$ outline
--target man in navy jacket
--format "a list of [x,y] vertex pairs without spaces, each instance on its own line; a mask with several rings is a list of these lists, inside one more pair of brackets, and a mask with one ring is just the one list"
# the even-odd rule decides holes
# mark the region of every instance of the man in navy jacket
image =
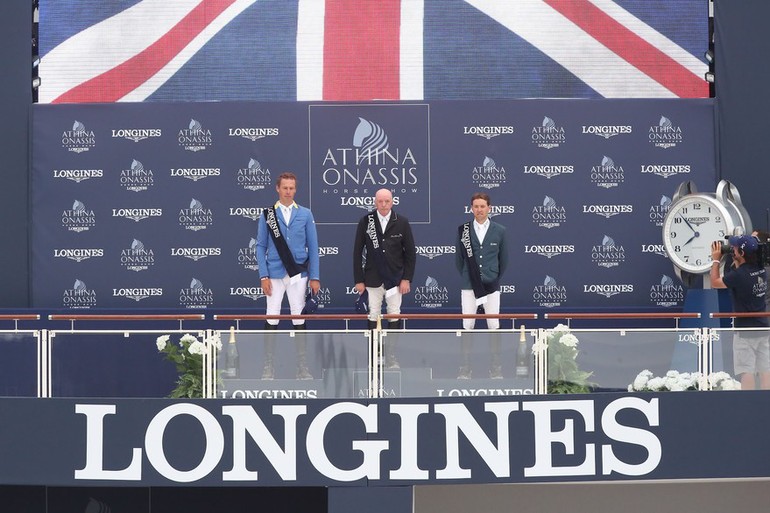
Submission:
[[[384,301],[386,305],[388,314],[399,314],[403,295],[410,292],[416,264],[416,247],[408,219],[392,210],[393,200],[391,190],[381,189],[375,193],[375,210],[364,216],[358,223],[353,251],[353,271],[356,290],[361,294],[366,290],[369,298],[369,328],[374,329]],[[390,368],[398,367],[394,352],[394,348],[391,344],[386,350],[386,365]],[[398,329],[402,326],[399,320],[391,320],[388,324],[388,329]]]

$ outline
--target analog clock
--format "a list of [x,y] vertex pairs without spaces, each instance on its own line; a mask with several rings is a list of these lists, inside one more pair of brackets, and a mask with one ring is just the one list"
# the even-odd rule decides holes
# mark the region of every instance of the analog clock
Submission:
[[684,195],[671,204],[663,224],[663,244],[669,258],[677,268],[690,273],[699,274],[708,272],[711,266],[711,243],[717,240],[724,241],[725,236],[734,234],[736,214],[713,194],[696,193]]

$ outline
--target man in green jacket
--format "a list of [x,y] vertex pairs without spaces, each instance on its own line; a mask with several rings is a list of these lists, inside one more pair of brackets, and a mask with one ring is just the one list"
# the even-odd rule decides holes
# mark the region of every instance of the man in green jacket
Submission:
[[[500,310],[500,300],[499,283],[508,263],[505,227],[490,220],[491,201],[489,195],[480,191],[471,197],[471,209],[475,220],[459,225],[456,243],[456,267],[462,276],[461,305],[463,314],[475,314],[482,307],[485,314],[498,314]],[[498,339],[492,346],[493,360],[490,370],[490,378],[501,378],[502,374],[499,359],[500,348]],[[463,379],[471,378],[468,359],[469,351],[468,344],[463,342],[463,361],[458,378]],[[486,320],[488,329],[495,330],[499,328],[499,319],[490,319]],[[475,319],[463,319],[463,329],[472,330],[475,325]]]

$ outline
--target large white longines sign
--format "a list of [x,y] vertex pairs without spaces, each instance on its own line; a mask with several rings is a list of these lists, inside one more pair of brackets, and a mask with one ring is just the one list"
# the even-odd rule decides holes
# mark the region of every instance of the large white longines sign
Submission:
[[[739,392],[685,392],[543,396],[516,396],[338,401],[324,399],[262,400],[71,399],[0,398],[0,485],[91,486],[345,486],[387,487],[421,484],[502,483],[770,477],[770,443],[765,431],[770,422],[770,397],[767,393]],[[735,436],[735,423],[741,424],[741,436]]]
[[[127,464],[115,469],[105,466],[105,452],[118,442],[104,420],[113,415],[120,424],[121,410],[114,404],[75,404],[75,413],[84,416],[85,466],[74,470],[75,480],[142,481],[150,467],[166,480],[176,483],[192,483],[209,477],[226,482],[258,483],[267,469],[285,482],[317,478],[346,483],[365,479],[389,481],[473,480],[477,472],[462,460],[474,459],[497,479],[507,480],[517,475],[526,478],[558,478],[570,476],[645,476],[654,470],[661,461],[662,447],[656,432],[659,425],[658,398],[623,397],[601,406],[589,399],[558,401],[505,401],[483,402],[483,414],[473,413],[464,403],[372,403],[336,402],[310,413],[308,404],[273,404],[268,415],[279,420],[277,429],[269,428],[264,414],[249,404],[226,404],[215,410],[191,403],[173,403],[161,409],[147,422],[142,445],[123,449]],[[192,468],[182,468],[173,452],[167,449],[165,442],[177,417],[189,417],[203,436],[186,448],[197,456]],[[439,459],[420,461],[420,444],[431,438],[442,439]],[[338,455],[330,452],[325,441],[333,436],[338,450],[357,454],[355,465],[340,465]],[[621,443],[637,446],[647,455],[638,461],[626,459],[615,450]],[[642,422],[638,426],[625,423],[619,413],[630,409]],[[531,457],[525,462],[512,438],[524,440]],[[262,453],[269,468],[249,463],[250,453]],[[335,428],[342,417],[355,427],[348,433]],[[311,468],[300,471],[298,462],[305,457]],[[513,426],[528,423],[530,428],[520,433]],[[440,426],[440,433],[424,431],[430,425]],[[554,426],[557,417],[565,419],[560,427]],[[463,452],[473,452],[475,457],[464,458]],[[384,465],[385,453],[394,453]],[[391,425],[398,427],[394,430],[382,428]]]

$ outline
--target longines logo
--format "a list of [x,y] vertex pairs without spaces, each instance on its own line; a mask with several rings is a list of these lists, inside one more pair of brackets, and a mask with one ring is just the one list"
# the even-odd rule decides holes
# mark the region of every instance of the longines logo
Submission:
[[179,304],[184,308],[206,308],[214,304],[214,296],[212,291],[210,288],[206,288],[200,280],[196,278],[193,278],[189,287],[180,289],[179,294]]
[[253,191],[262,190],[270,186],[272,182],[271,173],[269,169],[262,166],[260,162],[253,158],[250,158],[246,168],[241,168],[237,170],[236,176],[237,184],[245,190],[249,190]]
[[138,223],[143,220],[152,217],[161,217],[163,214],[162,208],[117,208],[112,210],[112,217],[121,217],[132,220]]
[[504,396],[527,395],[534,395],[534,390],[530,388],[456,388],[454,389],[436,389],[436,395],[439,397],[457,397],[480,396]]
[[62,211],[61,220],[62,226],[68,230],[78,233],[90,230],[96,225],[96,217],[93,210],[88,209],[83,202],[76,200],[73,203],[72,208]]
[[244,270],[257,271],[259,268],[256,256],[256,238],[251,237],[248,246],[239,248],[237,254],[237,262]]
[[94,178],[103,178],[103,169],[67,169],[65,170],[53,170],[53,178],[58,179],[66,179],[77,183]]
[[603,156],[600,166],[593,166],[590,175],[591,182],[596,184],[598,187],[602,187],[607,189],[618,186],[619,184],[624,182],[624,171],[622,167],[615,164],[614,160],[607,156]]
[[213,142],[211,131],[203,128],[202,124],[195,119],[191,119],[188,128],[179,130],[177,137],[178,144],[183,148],[188,151],[196,152],[204,150],[212,146]]
[[228,128],[228,137],[240,137],[248,140],[255,141],[264,138],[278,136],[280,130],[276,127],[265,128],[251,127],[241,127],[237,128]]
[[62,303],[64,307],[74,309],[86,309],[97,306],[97,296],[95,290],[89,289],[85,283],[79,279],[76,279],[72,289],[65,289],[62,296]]
[[[515,205],[491,205],[490,208],[489,217],[491,218],[500,215],[515,214]],[[464,208],[464,214],[471,214],[473,213],[470,207],[466,205]]]
[[[564,401],[524,400],[509,398],[468,403],[446,396],[531,394],[530,390],[504,385],[446,388],[442,400],[338,401],[309,405],[311,394],[301,395],[297,387],[233,390],[220,398],[248,399],[261,398],[276,400],[268,409],[241,403],[208,406],[213,401],[177,401],[143,405],[141,419],[119,401],[100,400],[97,405],[84,400],[75,402],[75,438],[83,441],[82,457],[70,478],[82,482],[116,482],[125,486],[152,480],[169,483],[210,482],[254,486],[264,485],[268,468],[272,479],[291,484],[308,480],[343,485],[367,480],[372,486],[388,484],[388,479],[432,483],[454,481],[477,482],[488,474],[501,481],[538,481],[578,475],[595,480],[603,476],[655,477],[672,442],[664,436],[673,428],[657,397],[623,397],[599,401],[590,397]],[[354,447],[359,458],[351,464],[339,464],[339,450],[330,450],[324,440],[334,436],[340,447]],[[161,442],[179,426],[194,426],[196,436],[178,435],[188,454]],[[89,503],[85,512],[109,513],[109,505]],[[390,396],[389,374],[386,370],[383,386]],[[558,445],[568,448],[569,459],[553,447]],[[201,455],[192,468],[188,463],[190,454]],[[261,456],[258,467],[249,457],[258,452]],[[118,469],[108,464],[112,457],[123,464]],[[531,456],[526,461],[516,457],[526,450]],[[520,425],[532,426],[523,434]],[[306,396],[305,401],[285,401]],[[417,458],[430,451],[430,458]],[[566,419],[561,425],[552,419]],[[437,428],[443,436],[433,435]]]
[[170,177],[181,177],[195,182],[208,177],[221,176],[221,168],[172,168],[170,171]]
[[680,284],[676,284],[672,278],[663,274],[659,284],[651,285],[649,294],[650,302],[658,306],[667,307],[673,307],[681,304],[684,300],[684,287]]
[[190,259],[196,261],[212,256],[221,256],[221,248],[217,247],[176,247],[171,249],[171,256],[176,257],[181,257]]
[[642,254],[655,254],[664,257],[668,257],[665,250],[663,244],[642,244],[641,249]]
[[514,133],[514,126],[463,126],[463,135],[475,135],[489,140],[500,135],[509,135]]
[[113,288],[113,297],[124,297],[128,299],[131,299],[137,302],[150,297],[157,297],[163,295],[163,289],[160,287],[134,287],[130,288]]
[[310,399],[314,399],[318,398],[318,389],[248,389],[250,390],[237,389],[233,390],[218,390],[221,399]]
[[322,193],[343,193],[350,188],[390,188],[394,193],[416,193],[419,189],[418,175],[420,166],[411,147],[391,148],[386,131],[376,123],[359,117],[359,122],[353,134],[353,147],[327,148],[321,163],[323,184],[325,188]]
[[475,185],[482,188],[490,189],[499,187],[506,182],[506,170],[502,165],[498,165],[491,157],[485,156],[481,166],[474,167],[472,171],[472,180]]
[[662,115],[657,126],[654,125],[649,128],[648,135],[648,140],[653,146],[665,149],[673,147],[682,142],[683,142],[683,134],[681,128],[672,124],[671,120]]
[[323,247],[319,247],[319,257],[322,257],[330,255],[338,255],[339,253],[339,247],[325,247],[321,246]]
[[[375,208],[374,196],[342,196],[340,199],[340,206],[353,206],[368,212]],[[393,196],[393,205],[397,206],[401,199],[397,196]]]
[[213,225],[213,214],[211,210],[203,207],[203,203],[193,197],[188,208],[179,209],[178,218],[179,225],[183,227],[187,230],[196,231],[204,230]]
[[155,262],[153,250],[145,247],[144,243],[134,238],[131,244],[130,248],[121,250],[120,261],[121,266],[128,270],[137,272],[146,270],[153,266]]
[[574,165],[525,165],[523,170],[524,174],[533,174],[548,179],[565,174],[574,174]]
[[654,205],[650,206],[648,216],[650,223],[658,227],[662,227],[664,223],[665,217],[669,209],[672,202],[671,198],[664,195],[662,195],[658,205]]
[[590,284],[588,285],[584,284],[583,288],[584,293],[594,293],[609,298],[616,295],[624,293],[633,293],[633,284]]
[[229,216],[239,217],[243,217],[254,221],[258,220],[262,213],[264,209],[263,207],[229,207]]
[[615,136],[623,134],[632,134],[632,126],[628,125],[582,125],[582,134],[592,134],[608,139]]
[[439,283],[435,278],[428,276],[425,281],[425,285],[416,287],[414,291],[414,299],[417,304],[424,308],[440,308],[449,303],[449,294],[447,288],[439,285]]
[[531,142],[540,148],[549,149],[557,148],[562,144],[566,142],[565,129],[561,126],[557,126],[554,120],[547,116],[545,116],[542,122],[541,126],[533,126],[531,132]]
[[230,297],[241,297],[256,301],[262,298],[266,297],[262,288],[257,286],[238,286],[234,287],[230,287],[229,292]]
[[591,255],[591,260],[599,267],[609,268],[618,266],[625,261],[625,252],[623,246],[616,243],[612,237],[604,235],[601,244],[592,246]]
[[629,204],[623,205],[616,204],[612,205],[608,204],[597,204],[593,205],[582,205],[583,213],[594,214],[607,218],[609,218],[619,214],[633,213],[633,206]]
[[524,254],[535,254],[547,257],[549,259],[555,256],[558,256],[567,253],[575,253],[575,245],[567,245],[547,244],[545,245],[525,245],[524,250]]
[[81,248],[65,249],[54,249],[54,258],[64,258],[79,262],[92,258],[104,257],[104,250],[101,248]]
[[537,285],[533,288],[532,297],[534,303],[542,307],[548,308],[557,307],[567,301],[567,292],[566,287],[558,285],[557,281],[553,277],[546,275],[542,285]]
[[653,174],[667,178],[682,174],[689,174],[691,171],[691,166],[683,164],[682,165],[672,164],[667,165],[659,164],[641,164],[641,174]]
[[125,189],[134,192],[140,192],[146,190],[150,187],[154,186],[154,175],[152,170],[146,169],[140,161],[133,159],[129,169],[122,169],[120,172],[120,185]]
[[80,153],[88,151],[96,145],[95,135],[93,131],[86,129],[85,125],[81,122],[76,120],[73,124],[72,129],[63,131],[61,137],[61,146],[71,152]]
[[516,291],[516,285],[504,284],[499,286],[499,290],[501,294],[514,294]]
[[111,138],[121,138],[136,142],[150,138],[157,138],[162,136],[162,130],[158,128],[150,129],[135,129],[115,129],[111,130]]
[[559,226],[567,221],[566,208],[558,206],[554,199],[546,195],[541,206],[534,206],[532,212],[532,222],[540,227],[549,229]]
[[426,257],[431,260],[437,257],[444,255],[451,254],[455,254],[456,250],[455,246],[446,246],[416,246],[416,252],[418,256]]

